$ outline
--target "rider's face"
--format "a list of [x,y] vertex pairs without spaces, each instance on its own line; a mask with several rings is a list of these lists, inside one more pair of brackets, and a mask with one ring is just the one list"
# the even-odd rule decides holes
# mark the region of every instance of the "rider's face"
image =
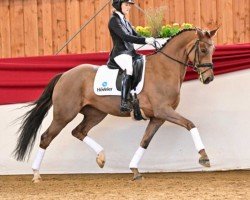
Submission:
[[131,4],[126,2],[125,2],[121,4],[121,9],[122,11],[125,15],[128,14],[131,8]]

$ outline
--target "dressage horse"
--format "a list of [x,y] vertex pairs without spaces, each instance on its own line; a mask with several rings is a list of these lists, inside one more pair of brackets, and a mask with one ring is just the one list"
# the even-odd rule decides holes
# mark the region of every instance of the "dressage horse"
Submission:
[[[212,57],[215,48],[212,38],[216,34],[217,29],[211,31],[194,28],[182,30],[176,35],[170,38],[161,48],[156,50],[153,54],[146,56],[146,65],[145,70],[144,85],[142,90],[138,97],[142,113],[149,119],[149,122],[139,147],[133,157],[129,166],[134,175],[134,179],[139,179],[142,177],[138,170],[138,164],[144,152],[147,148],[154,135],[164,122],[167,121],[174,123],[183,127],[190,131],[196,149],[200,155],[199,163],[205,167],[209,167],[210,163],[198,131],[193,122],[178,114],[175,110],[179,103],[180,99],[180,91],[185,75],[187,67],[192,67],[197,73],[201,82],[206,85],[214,79]],[[24,119],[19,131],[20,133],[15,151],[14,152],[17,160],[24,160],[27,155],[31,152],[39,128],[50,107],[53,105],[53,119],[49,127],[41,136],[39,149],[32,166],[34,174],[33,182],[39,182],[41,178],[39,172],[40,166],[46,149],[52,141],[68,123],[74,119],[79,112],[83,115],[83,119],[77,127],[72,132],[73,136],[89,145],[97,154],[96,160],[99,166],[103,168],[105,161],[105,156],[103,148],[95,141],[87,135],[90,130],[104,119],[109,114],[121,117],[129,117],[131,113],[120,113],[120,96],[99,96],[94,93],[93,88],[94,81],[98,66],[87,64],[82,64],[62,74],[55,76],[48,85],[39,99],[32,104],[33,108],[25,114]]]

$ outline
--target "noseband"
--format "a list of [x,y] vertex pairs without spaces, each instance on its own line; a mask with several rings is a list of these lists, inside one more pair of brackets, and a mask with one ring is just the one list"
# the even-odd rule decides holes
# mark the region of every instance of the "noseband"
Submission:
[[[204,73],[210,69],[213,69],[213,63],[200,63],[199,56],[199,43],[202,42],[207,44],[211,46],[213,44],[210,44],[204,41],[200,41],[198,38],[195,43],[187,54],[187,58],[188,58],[190,54],[194,49],[195,53],[195,56],[193,62],[191,63],[188,61],[185,63],[174,58],[161,51],[161,48],[158,48],[156,43],[156,41],[154,45],[153,45],[156,50],[155,52],[157,53],[157,52],[161,53],[167,57],[185,66],[190,67],[200,75],[204,74]],[[198,69],[202,67],[206,67],[209,68],[202,72]],[[159,44],[158,41],[157,43]]]

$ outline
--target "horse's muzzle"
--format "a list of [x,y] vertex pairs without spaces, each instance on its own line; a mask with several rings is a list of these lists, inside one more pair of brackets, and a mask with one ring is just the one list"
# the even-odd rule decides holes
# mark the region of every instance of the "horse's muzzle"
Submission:
[[212,80],[213,82],[214,76],[210,76],[206,78],[203,82],[205,84],[207,84],[211,82]]

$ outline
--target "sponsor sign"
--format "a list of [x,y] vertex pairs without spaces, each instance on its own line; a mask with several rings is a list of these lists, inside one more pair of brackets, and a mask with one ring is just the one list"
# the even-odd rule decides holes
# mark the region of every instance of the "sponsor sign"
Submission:
[[108,91],[112,91],[113,88],[109,87],[108,88],[108,84],[105,80],[102,84],[102,87],[97,88],[97,91],[100,92]]

